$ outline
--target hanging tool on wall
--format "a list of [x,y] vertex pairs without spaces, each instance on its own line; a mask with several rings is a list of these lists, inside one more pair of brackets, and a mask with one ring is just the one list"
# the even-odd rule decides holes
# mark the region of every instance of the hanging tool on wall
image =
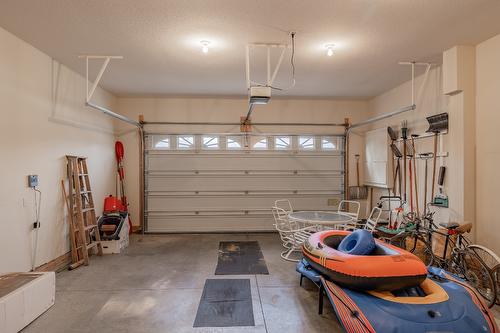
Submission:
[[[397,133],[393,128],[389,126],[387,129],[388,134],[391,140],[391,151],[392,149],[392,145],[396,142],[398,138],[398,134]],[[396,171],[395,166],[395,159],[396,157],[393,150],[392,154],[391,163],[392,170],[391,168],[393,175],[393,179],[395,179],[395,175]],[[394,181],[393,186],[393,195],[396,196],[396,185]]]
[[412,156],[413,162],[413,176],[415,192],[415,196],[416,212],[417,218],[420,214],[419,203],[418,185],[417,170],[416,156],[417,156],[415,145],[415,139],[420,135],[416,134],[412,134],[411,137],[411,145],[413,153],[413,158]]
[[423,207],[423,215],[425,215],[427,211],[427,205],[428,185],[428,160],[433,159],[435,155],[431,152],[426,152],[428,153],[423,153],[419,154],[419,158],[424,160],[425,162],[424,182],[424,186]]
[[439,170],[438,184],[439,188],[439,192],[433,199],[433,205],[436,206],[448,208],[449,204],[448,200],[448,196],[444,193],[444,179],[446,171],[446,167],[445,166],[441,166]]
[[431,198],[434,198],[435,193],[436,171],[437,156],[438,144],[438,140],[440,133],[448,130],[448,113],[443,113],[431,116],[426,118],[429,124],[429,129],[428,127],[427,133],[434,133],[433,163],[432,182]]
[[[125,179],[123,163],[124,153],[124,147],[122,141],[115,141],[115,153],[117,161],[117,170],[119,177],[121,197],[121,203],[124,209],[128,212],[128,203],[127,198],[125,192]],[[132,222],[129,215],[129,233],[132,233]]]
[[407,149],[407,144],[408,133],[407,122],[408,121],[404,120],[401,125],[401,132],[403,143],[403,194],[402,196],[405,203],[407,202]]
[[356,179],[357,181],[356,186],[350,186],[349,191],[349,198],[350,200],[361,199],[367,199],[368,194],[368,190],[366,186],[360,186],[360,181],[359,162],[360,156],[359,154],[355,154],[356,164]]
[[411,212],[415,212],[414,208],[413,185],[413,170],[412,166],[414,159],[415,152],[414,149],[413,141],[405,141],[406,143],[406,154],[408,158],[408,166],[409,178],[409,182],[410,210]]
[[397,158],[397,165],[394,174],[393,182],[394,190],[394,196],[396,196],[395,190],[396,188],[396,180],[398,184],[398,195],[401,196],[401,192],[402,190],[401,186],[402,182],[401,171],[401,164],[400,162],[403,155],[401,153],[399,149],[395,143],[392,143],[391,146],[390,145],[393,155],[393,156]]

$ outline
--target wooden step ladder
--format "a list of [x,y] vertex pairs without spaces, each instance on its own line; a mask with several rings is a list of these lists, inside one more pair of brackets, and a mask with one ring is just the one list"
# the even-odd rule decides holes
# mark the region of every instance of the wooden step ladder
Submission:
[[70,218],[70,230],[71,250],[72,264],[69,268],[76,268],[82,264],[89,265],[89,252],[96,248],[97,254],[102,256],[102,246],[99,233],[94,203],[86,160],[86,157],[71,156],[67,155],[68,178],[69,188],[67,195],[64,188],[64,194]]

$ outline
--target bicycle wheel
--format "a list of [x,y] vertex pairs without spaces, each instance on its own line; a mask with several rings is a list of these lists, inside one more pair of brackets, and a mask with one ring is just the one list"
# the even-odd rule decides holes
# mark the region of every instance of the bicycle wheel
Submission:
[[433,253],[431,245],[421,236],[413,236],[405,238],[405,249],[409,251],[414,254],[421,259],[426,266],[431,266],[435,262]]
[[500,257],[499,257],[491,250],[483,246],[475,244],[472,244],[468,246],[468,248],[475,252],[478,256],[489,269],[492,270],[495,266],[500,265]]
[[469,284],[474,287],[485,300],[490,309],[495,303],[496,295],[496,283],[495,283],[491,272],[476,253],[467,248],[459,254],[460,258],[459,262],[451,266],[452,270],[454,270],[456,274],[468,281]]
[[496,286],[496,304],[500,305],[500,264],[499,264],[495,266],[492,271],[492,275],[494,279]]

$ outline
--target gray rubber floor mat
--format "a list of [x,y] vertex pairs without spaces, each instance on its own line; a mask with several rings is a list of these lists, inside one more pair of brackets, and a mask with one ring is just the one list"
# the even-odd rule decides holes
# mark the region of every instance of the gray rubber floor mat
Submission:
[[215,275],[240,275],[269,274],[265,261],[258,242],[256,241],[232,241],[228,242],[220,242],[217,267],[216,268]]
[[207,279],[204,288],[197,312],[193,327],[222,327],[245,326],[255,326],[253,313],[250,280],[248,279]]

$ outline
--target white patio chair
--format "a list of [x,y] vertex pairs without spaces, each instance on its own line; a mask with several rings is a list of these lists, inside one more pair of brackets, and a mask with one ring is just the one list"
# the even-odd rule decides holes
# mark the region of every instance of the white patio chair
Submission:
[[[340,213],[352,217],[352,222],[346,224],[342,224],[338,226],[339,229],[348,230],[356,229],[357,228],[361,226],[359,224],[358,226],[360,207],[360,203],[356,201],[346,200],[342,200],[339,202],[338,209],[338,213]],[[347,205],[349,205],[349,211],[345,210]]]
[[286,211],[287,214],[289,214],[293,212],[293,209],[291,204],[289,200],[287,199],[278,199],[280,200],[276,200],[274,204],[274,207],[280,208]]
[[364,229],[369,231],[372,233],[376,231],[376,228],[379,220],[383,210],[378,207],[374,207],[371,212],[364,227]]
[[[276,222],[275,227],[280,234],[280,237],[286,250],[280,254],[283,259],[289,261],[298,262],[301,258],[302,245],[309,237],[309,236],[317,231],[316,226],[298,222],[296,221],[291,221],[288,216],[288,212],[282,208],[278,207],[273,207],[273,215],[274,213]],[[298,258],[292,258],[295,254]]]
[[290,238],[289,239],[290,233],[290,225],[288,219],[288,213],[281,208],[274,206],[272,209],[272,213],[275,221],[274,226],[278,232],[284,248],[289,249],[291,245]]

